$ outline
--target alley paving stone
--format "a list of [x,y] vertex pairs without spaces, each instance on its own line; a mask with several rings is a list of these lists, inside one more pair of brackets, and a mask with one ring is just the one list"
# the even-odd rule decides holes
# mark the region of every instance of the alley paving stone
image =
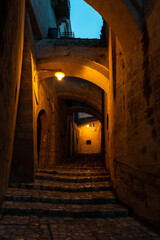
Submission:
[[3,216],[0,222],[0,240],[49,240],[55,239],[64,240],[113,240],[160,240],[160,235],[147,228],[147,227],[138,222],[135,218],[130,217],[122,219],[114,219],[110,218],[106,219],[86,219],[88,218],[80,219],[67,219],[47,217],[42,217],[42,218],[34,216],[25,217],[13,216]]
[[[11,184],[6,194],[4,202],[0,211],[0,240],[160,240],[160,234],[141,223],[134,218],[130,216],[130,212],[128,208],[119,203],[116,195],[113,190],[109,177],[105,169],[102,165],[90,164],[80,164],[76,163],[75,165],[71,164],[65,164],[61,166],[56,166],[51,169],[39,169],[34,183],[30,184],[20,183]],[[43,176],[43,180],[38,179],[38,176]],[[101,181],[96,181],[98,177]],[[69,179],[69,181],[64,181],[64,179]]]

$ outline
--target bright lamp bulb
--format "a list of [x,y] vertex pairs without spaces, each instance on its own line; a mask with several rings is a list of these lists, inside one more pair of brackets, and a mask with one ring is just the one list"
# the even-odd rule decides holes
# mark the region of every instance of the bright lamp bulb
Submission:
[[55,75],[60,82],[62,79],[63,77],[64,79],[65,75],[63,72],[56,72]]
[[89,125],[86,126],[89,127]]

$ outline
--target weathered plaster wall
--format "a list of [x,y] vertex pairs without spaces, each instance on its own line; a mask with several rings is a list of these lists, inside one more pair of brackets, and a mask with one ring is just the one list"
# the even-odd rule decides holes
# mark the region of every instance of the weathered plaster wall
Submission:
[[12,153],[15,125],[17,106],[19,94],[19,90],[21,73],[23,50],[24,26],[24,20],[25,0],[20,1],[18,0],[13,1],[10,0],[6,1],[0,1],[0,16],[1,14],[0,23],[0,61],[0,122],[1,120],[0,129],[0,187],[0,203],[7,187],[8,183]]

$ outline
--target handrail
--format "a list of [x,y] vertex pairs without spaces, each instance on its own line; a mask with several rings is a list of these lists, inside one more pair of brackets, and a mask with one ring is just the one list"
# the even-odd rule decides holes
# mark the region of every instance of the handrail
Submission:
[[143,174],[148,175],[157,179],[159,179],[160,177],[157,176],[151,173],[143,171],[142,170],[132,166],[130,166],[127,164],[120,162],[116,160],[113,161],[120,165],[125,166],[129,168],[139,172]]

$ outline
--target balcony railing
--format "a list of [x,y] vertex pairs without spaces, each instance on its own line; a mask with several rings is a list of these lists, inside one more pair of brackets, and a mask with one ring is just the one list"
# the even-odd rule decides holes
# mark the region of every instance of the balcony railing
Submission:
[[73,32],[62,32],[61,37],[62,38],[74,38],[75,37]]

